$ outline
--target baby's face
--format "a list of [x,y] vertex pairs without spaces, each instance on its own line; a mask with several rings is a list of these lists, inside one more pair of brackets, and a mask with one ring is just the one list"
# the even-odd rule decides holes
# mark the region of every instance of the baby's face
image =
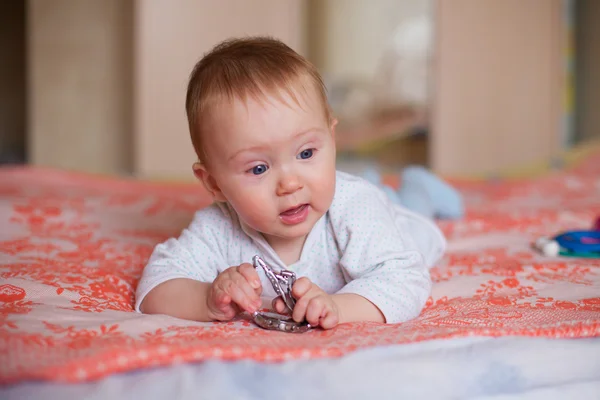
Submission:
[[258,100],[251,98],[218,107],[203,127],[203,143],[207,158],[208,173],[214,181],[217,199],[228,201],[245,223],[262,234],[271,245],[287,240],[303,240],[317,221],[330,208],[335,188],[335,159],[334,124],[328,121],[316,91],[307,93],[296,93],[300,106],[286,94],[283,102],[276,97]]

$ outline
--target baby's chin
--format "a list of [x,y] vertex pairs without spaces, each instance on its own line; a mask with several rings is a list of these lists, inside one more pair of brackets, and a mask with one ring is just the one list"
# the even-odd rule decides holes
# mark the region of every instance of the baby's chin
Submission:
[[293,226],[286,225],[280,222],[278,229],[268,230],[262,231],[259,229],[257,229],[263,236],[277,239],[278,240],[289,240],[291,241],[301,239],[305,239],[308,234],[309,234],[316,224],[318,220],[312,221],[306,221],[303,223]]
[[314,223],[310,224],[303,224],[303,226],[285,227],[282,229],[270,232],[261,232],[263,236],[267,236],[283,240],[294,240],[305,237],[310,233],[315,224]]

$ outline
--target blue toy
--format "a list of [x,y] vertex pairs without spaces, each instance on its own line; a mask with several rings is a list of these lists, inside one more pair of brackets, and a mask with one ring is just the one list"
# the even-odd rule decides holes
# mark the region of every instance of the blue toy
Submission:
[[600,231],[594,230],[583,230],[579,231],[568,231],[557,235],[552,238],[543,237],[538,239],[535,244],[535,247],[546,256],[559,256],[590,258],[600,258]]

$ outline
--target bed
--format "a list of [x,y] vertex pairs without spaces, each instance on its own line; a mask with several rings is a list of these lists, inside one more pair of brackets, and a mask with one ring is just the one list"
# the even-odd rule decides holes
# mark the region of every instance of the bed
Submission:
[[245,315],[229,323],[198,323],[157,315],[139,315],[132,308],[136,282],[154,245],[181,230],[190,220],[193,212],[210,201],[199,185],[149,182],[95,176],[33,167],[0,169],[0,398],[88,399],[271,398],[422,398],[508,399],[517,398],[600,398],[600,259],[545,257],[530,247],[535,238],[569,229],[589,229],[600,212],[600,152],[595,150],[565,169],[533,178],[453,181],[465,196],[467,216],[459,221],[438,221],[449,240],[449,252],[433,270],[434,290],[419,318],[396,326],[370,323],[344,324],[331,331],[315,330],[305,334],[290,334],[260,330]]

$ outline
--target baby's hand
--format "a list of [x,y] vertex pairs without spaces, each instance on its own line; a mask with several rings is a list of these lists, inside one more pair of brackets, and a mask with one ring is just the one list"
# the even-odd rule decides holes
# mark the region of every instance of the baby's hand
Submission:
[[251,313],[255,312],[262,304],[260,297],[262,290],[261,282],[257,273],[252,265],[245,263],[237,267],[231,267],[219,274],[210,287],[207,298],[207,308],[209,318],[213,320],[226,321],[231,320],[241,309]]
[[[307,321],[313,326],[320,326],[324,329],[330,329],[335,327],[339,321],[339,311],[337,306],[333,299],[333,297],[314,284],[306,277],[302,277],[296,281],[292,289],[292,294],[297,301],[292,314],[292,318],[297,322]],[[278,313],[284,313],[287,309],[281,297],[275,299],[273,306]]]

